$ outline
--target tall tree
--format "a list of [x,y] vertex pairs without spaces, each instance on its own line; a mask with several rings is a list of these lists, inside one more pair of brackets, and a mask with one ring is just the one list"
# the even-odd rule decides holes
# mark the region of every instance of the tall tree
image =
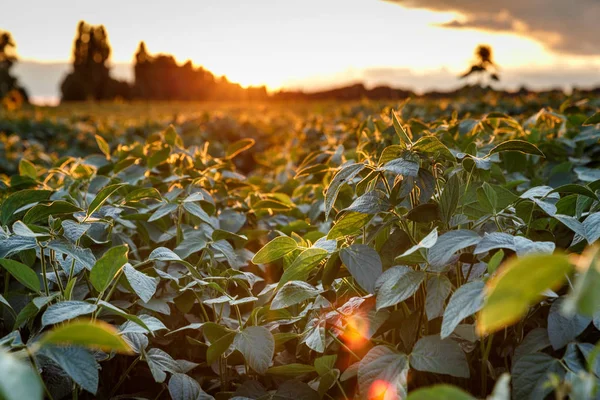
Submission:
[[21,100],[27,100],[27,95],[24,89],[19,86],[17,78],[11,74],[11,69],[17,60],[16,51],[15,52],[16,45],[10,33],[5,31],[0,30],[0,100],[8,96],[12,97],[21,97]]
[[61,85],[62,101],[103,100],[119,96],[128,97],[127,93],[117,93],[124,89],[123,84],[111,78],[108,63],[111,51],[106,30],[103,25],[93,26],[81,20],[78,25],[73,47],[73,72],[66,76]]

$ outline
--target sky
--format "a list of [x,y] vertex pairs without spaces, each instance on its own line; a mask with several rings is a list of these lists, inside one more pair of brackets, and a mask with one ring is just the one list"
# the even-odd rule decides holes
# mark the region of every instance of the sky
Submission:
[[150,53],[171,53],[181,62],[189,60],[242,85],[266,85],[271,90],[286,88],[316,90],[361,81],[370,86],[381,84],[410,88],[417,91],[452,88],[460,84],[455,76],[466,70],[478,44],[491,44],[502,78],[500,86],[514,89],[524,84],[534,88],[600,85],[600,0],[333,0],[250,0],[105,0],[98,2],[71,0],[12,0],[0,16],[0,28],[12,32],[21,62],[16,68],[18,76],[34,96],[57,96],[60,78],[67,72],[78,21],[82,19],[92,24],[105,24],[112,48],[113,77],[132,79],[131,63],[139,42],[144,40]]

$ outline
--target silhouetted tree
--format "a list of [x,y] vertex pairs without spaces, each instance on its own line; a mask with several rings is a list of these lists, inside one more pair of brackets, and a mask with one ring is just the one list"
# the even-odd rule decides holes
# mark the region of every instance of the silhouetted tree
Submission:
[[117,81],[110,77],[110,71],[107,64],[111,51],[106,30],[103,25],[93,26],[81,20],[78,26],[73,48],[73,71],[65,77],[61,85],[62,101],[104,100],[119,97],[129,98],[130,92],[129,85],[125,82]]
[[5,31],[0,30],[0,100],[7,98],[16,102],[27,101],[27,92],[20,86],[19,86],[17,78],[11,74],[11,69],[17,60],[15,49],[16,45],[10,33]]
[[172,55],[164,54],[152,55],[147,51],[145,43],[141,42],[135,55],[135,80],[133,91],[135,97],[153,100],[192,100],[201,101],[205,100],[256,101],[268,99],[266,87],[256,87],[242,88],[239,84],[230,82],[226,77],[217,78],[210,72],[201,67],[194,67],[190,60],[180,66]]
[[491,80],[495,81],[499,81],[498,68],[496,64],[494,63],[492,53],[492,48],[487,45],[478,45],[475,51],[475,55],[476,59],[467,72],[460,76],[461,79],[466,78],[471,75],[475,74],[481,78],[487,74]]

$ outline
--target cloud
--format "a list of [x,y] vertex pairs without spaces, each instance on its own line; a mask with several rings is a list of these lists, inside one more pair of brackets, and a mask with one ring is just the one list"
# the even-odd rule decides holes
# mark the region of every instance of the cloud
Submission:
[[560,53],[589,56],[600,55],[600,0],[594,0],[430,0],[388,0],[409,8],[420,8],[434,11],[459,13],[462,17],[440,26],[455,29],[476,29],[500,32],[514,33],[532,38],[540,42],[553,51]]

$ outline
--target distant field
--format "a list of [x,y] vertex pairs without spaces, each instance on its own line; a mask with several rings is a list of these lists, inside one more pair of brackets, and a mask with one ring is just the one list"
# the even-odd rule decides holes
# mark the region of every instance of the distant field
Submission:
[[599,383],[600,285],[598,244],[600,229],[600,98],[570,98],[557,94],[502,97],[490,92],[476,97],[395,102],[221,104],[217,103],[91,103],[29,108],[0,113],[0,366],[12,366],[11,383],[0,374],[0,387],[16,382],[27,398],[41,398],[43,390],[54,398],[290,399],[477,399],[540,399],[549,395],[594,398]]

